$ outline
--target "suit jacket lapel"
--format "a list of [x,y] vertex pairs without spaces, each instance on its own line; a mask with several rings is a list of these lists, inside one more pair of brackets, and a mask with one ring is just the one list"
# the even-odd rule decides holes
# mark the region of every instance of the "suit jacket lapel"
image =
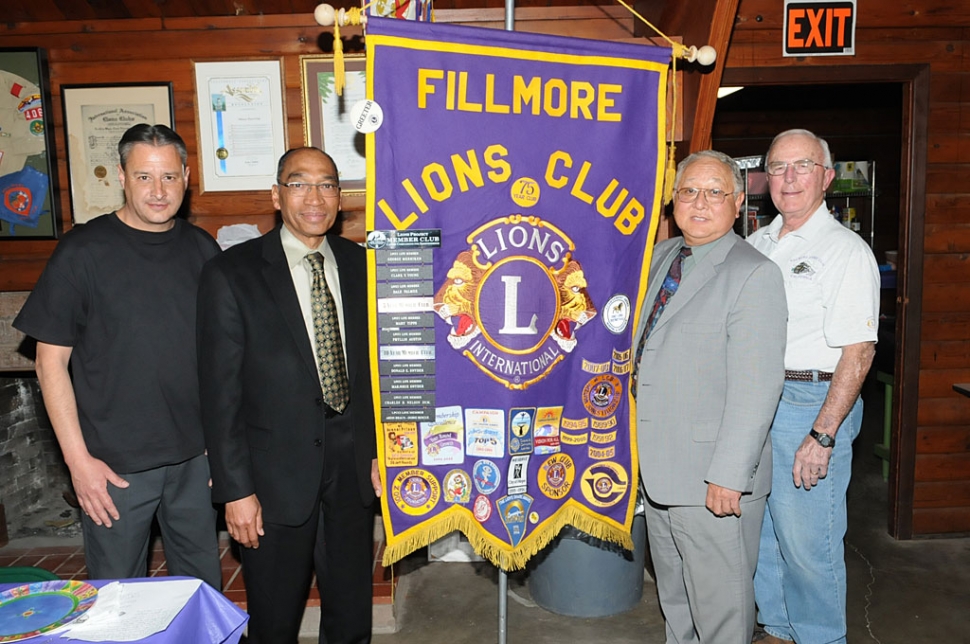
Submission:
[[636,334],[634,337],[634,346],[635,346],[643,332],[658,293],[663,282],[670,264],[675,256],[679,253],[682,244],[673,244],[662,258],[657,258],[657,265],[666,267],[662,273],[657,274],[649,281],[642,308],[642,310]]
[[263,256],[267,263],[263,268],[263,273],[275,301],[305,365],[315,379],[319,379],[314,353],[307,332],[306,326],[296,293],[289,267],[282,246],[279,226],[266,235]]
[[689,301],[702,289],[707,282],[714,278],[717,273],[717,267],[723,262],[730,251],[739,238],[732,231],[727,233],[728,238],[719,244],[706,255],[703,260],[694,267],[687,276],[683,278],[675,294],[669,301],[664,311],[658,320],[654,328],[655,331],[674,318],[678,311],[684,308]]

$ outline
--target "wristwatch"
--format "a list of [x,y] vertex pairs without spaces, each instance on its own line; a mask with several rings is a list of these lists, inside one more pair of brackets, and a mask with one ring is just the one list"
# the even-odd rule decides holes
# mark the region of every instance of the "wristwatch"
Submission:
[[812,428],[808,434],[814,439],[824,448],[834,448],[835,443],[835,439],[831,436],[827,434],[818,432]]

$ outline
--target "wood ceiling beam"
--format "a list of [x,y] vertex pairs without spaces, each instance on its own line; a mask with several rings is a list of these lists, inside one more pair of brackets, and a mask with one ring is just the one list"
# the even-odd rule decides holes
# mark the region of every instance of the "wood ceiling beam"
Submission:
[[[683,105],[684,135],[687,150],[678,152],[682,157],[686,153],[710,148],[711,142],[711,131],[719,86],[723,72],[725,59],[740,0],[693,0],[689,2],[674,0],[659,3],[655,0],[638,0],[634,8],[648,19],[656,18],[656,26],[666,34],[682,36],[682,42],[688,46],[694,45],[698,47],[708,44],[716,49],[718,56],[714,68],[701,68],[696,65],[678,61],[678,69],[684,69],[681,100]],[[647,36],[649,29],[638,23],[637,34]]]

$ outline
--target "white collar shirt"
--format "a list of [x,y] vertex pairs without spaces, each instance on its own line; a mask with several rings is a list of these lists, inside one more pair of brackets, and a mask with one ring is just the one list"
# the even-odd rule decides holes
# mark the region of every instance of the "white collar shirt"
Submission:
[[748,241],[780,267],[783,274],[789,311],[785,365],[788,370],[816,370],[833,372],[841,356],[841,348],[851,344],[877,340],[880,287],[881,282],[878,267],[871,249],[859,235],[839,224],[829,213],[824,202],[803,225],[779,238],[783,220],[781,214],[767,227],[759,230],[749,236]]

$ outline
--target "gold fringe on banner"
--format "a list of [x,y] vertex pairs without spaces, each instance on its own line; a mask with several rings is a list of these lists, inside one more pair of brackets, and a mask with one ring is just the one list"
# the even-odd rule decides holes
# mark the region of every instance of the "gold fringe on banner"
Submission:
[[[457,530],[461,531],[468,539],[475,552],[503,571],[512,571],[524,568],[528,560],[548,545],[566,525],[570,525],[599,539],[616,543],[631,551],[635,548],[631,535],[622,528],[605,524],[601,519],[590,516],[589,510],[567,503],[552,519],[539,525],[515,548],[488,535],[467,509],[457,507],[433,520],[405,532],[406,537],[389,539],[384,551],[383,564],[386,567],[414,551]],[[385,519],[386,534],[391,534],[390,527]]]

